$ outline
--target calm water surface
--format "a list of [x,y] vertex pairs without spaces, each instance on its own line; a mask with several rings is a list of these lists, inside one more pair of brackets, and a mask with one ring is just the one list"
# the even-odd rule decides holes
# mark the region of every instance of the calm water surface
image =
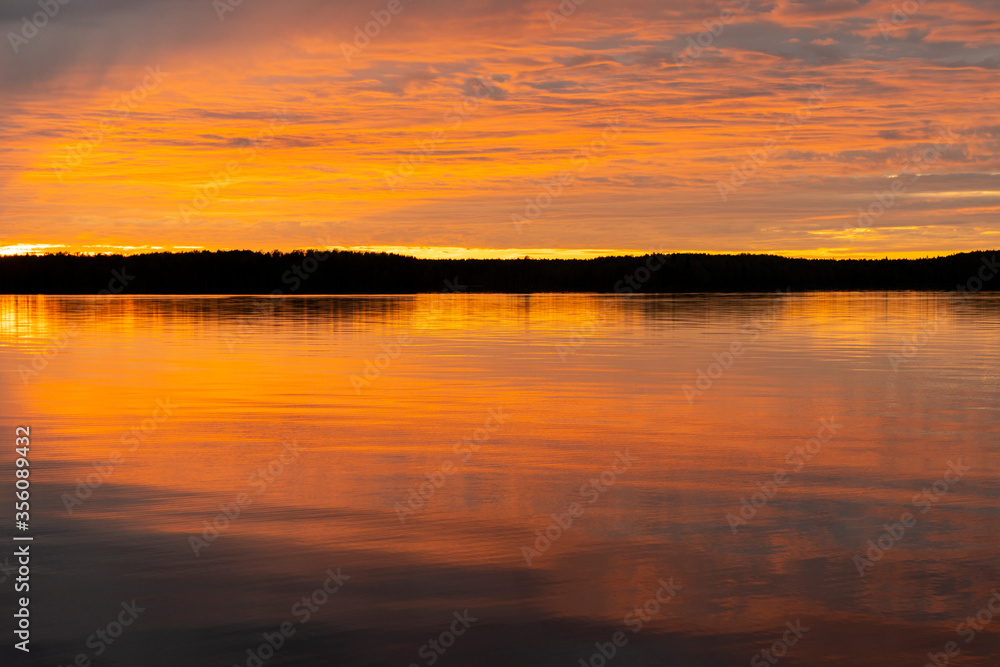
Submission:
[[[962,651],[949,664],[996,667],[1000,652],[1000,619],[960,634],[957,625],[985,608],[1000,579],[1000,296],[981,295],[957,305],[944,294],[818,293],[704,296],[486,295],[285,298],[121,297],[108,303],[81,297],[0,297],[0,404],[11,447],[15,425],[32,426],[33,665],[69,665],[82,653],[99,665],[257,665],[311,665],[574,666],[604,664],[597,648],[623,635],[608,666],[773,664],[760,651],[786,665],[916,666],[954,640]],[[109,645],[93,639],[134,599],[143,612]],[[284,623],[295,633],[279,642],[272,634]],[[13,509],[5,502],[0,519],[10,526]],[[260,649],[267,632],[280,649]],[[8,456],[2,479],[13,479]]]

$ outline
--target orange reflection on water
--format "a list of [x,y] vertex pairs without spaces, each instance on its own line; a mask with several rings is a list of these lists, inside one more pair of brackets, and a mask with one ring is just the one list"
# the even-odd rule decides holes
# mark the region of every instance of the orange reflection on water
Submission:
[[[941,294],[611,296],[593,295],[443,295],[261,299],[246,297],[122,297],[100,308],[89,298],[0,297],[0,340],[5,370],[4,406],[37,429],[38,465],[61,497],[119,452],[123,460],[66,522],[69,531],[113,523],[167,538],[180,550],[241,493],[253,500],[206,550],[239,572],[267,574],[270,565],[239,556],[243,549],[333,553],[373,581],[406,580],[407,602],[360,589],[352,615],[337,622],[364,629],[389,617],[403,626],[432,609],[479,604],[499,623],[540,621],[620,626],[625,613],[648,598],[660,577],[673,577],[686,588],[642,634],[658,647],[706,638],[723,654],[749,659],[758,643],[799,614],[817,627],[795,654],[802,664],[875,664],[871,646],[839,647],[833,631],[864,637],[873,622],[892,637],[919,631],[936,642],[947,637],[949,618],[960,615],[998,575],[995,557],[998,403],[996,297],[982,296],[959,308]],[[851,558],[913,503],[911,498],[961,457],[972,469],[865,578],[860,578]],[[17,377],[45,339],[72,325],[80,332],[27,384]],[[735,532],[730,519],[779,470],[788,478]],[[626,449],[637,461],[588,503],[585,489]],[[543,549],[538,536],[575,500],[585,511]],[[936,328],[895,371],[888,357],[932,321]],[[823,419],[837,427],[798,468],[795,451],[821,432]],[[922,646],[894,649],[912,663]],[[403,576],[424,571],[423,585]],[[444,581],[459,576],[463,593]],[[524,547],[540,551],[528,565]]]

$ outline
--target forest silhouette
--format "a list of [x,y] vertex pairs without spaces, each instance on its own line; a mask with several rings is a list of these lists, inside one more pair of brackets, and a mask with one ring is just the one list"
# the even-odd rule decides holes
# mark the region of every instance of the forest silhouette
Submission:
[[8,256],[0,258],[0,294],[90,294],[105,293],[152,294],[406,294],[426,292],[593,292],[606,293],[749,292],[829,290],[997,290],[1000,279],[990,280],[997,273],[994,250],[920,259],[800,259],[758,254],[715,255],[701,254],[655,254],[638,257],[608,256],[589,259],[422,259],[386,253],[311,250],[290,252],[210,251],[129,255],[91,255],[65,254]]

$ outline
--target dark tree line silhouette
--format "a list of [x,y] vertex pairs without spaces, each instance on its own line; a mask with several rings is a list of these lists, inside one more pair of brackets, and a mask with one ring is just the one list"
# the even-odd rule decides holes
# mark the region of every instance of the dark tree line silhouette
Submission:
[[589,259],[420,259],[392,254],[333,251],[260,252],[244,251],[204,251],[184,253],[154,253],[130,256],[57,254],[38,256],[13,256],[0,258],[0,293],[27,294],[96,294],[105,289],[113,293],[148,294],[394,294],[452,291],[528,293],[533,292],[751,292],[827,290],[997,290],[1000,286],[1000,271],[995,264],[995,250],[923,259],[795,259],[770,255],[657,254],[640,257],[604,257]]

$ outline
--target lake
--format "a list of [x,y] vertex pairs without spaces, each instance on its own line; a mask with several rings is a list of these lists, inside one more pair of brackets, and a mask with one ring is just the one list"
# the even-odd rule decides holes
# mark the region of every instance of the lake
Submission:
[[[718,295],[553,295],[435,294],[383,297],[0,297],[0,398],[11,451],[17,426],[31,427],[31,651],[16,664],[97,665],[612,666],[844,665],[890,667],[931,663],[996,667],[1000,638],[1000,295],[978,295],[959,301],[944,293],[832,293]],[[12,450],[0,463],[4,487],[14,482]],[[12,527],[14,507],[5,501],[1,516]]]

